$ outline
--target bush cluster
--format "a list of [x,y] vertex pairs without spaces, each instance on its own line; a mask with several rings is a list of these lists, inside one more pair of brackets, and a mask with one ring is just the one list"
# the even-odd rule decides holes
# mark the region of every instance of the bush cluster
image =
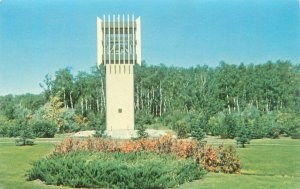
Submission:
[[57,131],[57,127],[54,123],[47,121],[37,121],[32,124],[32,129],[34,136],[41,138],[53,138],[55,134]]
[[[90,138],[83,140],[71,138],[67,138],[59,144],[55,146],[53,153],[54,155],[61,154],[65,154],[70,152],[79,151],[102,152],[118,152],[127,153],[148,152],[162,155],[165,154],[173,154],[182,159],[193,159],[197,162],[203,167],[210,171],[221,171],[227,173],[236,173],[240,171],[240,163],[236,153],[232,147],[214,147],[210,145],[203,144],[195,140],[189,140],[175,139],[168,135],[162,137],[158,139],[147,139],[124,141],[118,141],[99,138]],[[228,168],[223,168],[224,165],[228,166]]]
[[180,160],[174,156],[170,155],[160,155],[152,153],[124,153],[114,152],[110,153],[94,152],[86,152],[74,152],[63,154],[53,155],[34,163],[32,168],[27,174],[29,180],[39,179],[43,181],[47,184],[58,185],[62,185],[74,187],[90,187],[113,188],[137,188],[141,189],[152,188],[158,188],[156,189],[174,187],[185,182],[201,178],[206,173],[200,166],[190,159]]
[[177,137],[181,139],[191,137],[197,140],[201,141],[205,136],[205,125],[207,125],[207,122],[205,116],[201,113],[199,113],[192,111],[188,113],[176,110],[174,111],[166,113],[168,114],[163,115],[161,119],[162,119],[163,125],[166,125],[177,133]]
[[270,138],[277,138],[281,135],[291,136],[292,138],[296,135],[300,128],[299,120],[299,116],[295,113],[291,113],[276,111],[265,113],[260,112],[254,106],[248,106],[244,111],[239,113],[237,112],[230,113],[222,112],[217,114],[209,119],[208,124],[208,133],[215,135],[219,135],[223,138],[234,138],[238,137],[239,141],[242,141],[242,143],[247,143],[249,139],[256,139],[265,137]]

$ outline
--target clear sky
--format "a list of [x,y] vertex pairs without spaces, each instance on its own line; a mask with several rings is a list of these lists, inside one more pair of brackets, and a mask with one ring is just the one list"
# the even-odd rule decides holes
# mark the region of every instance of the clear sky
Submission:
[[39,84],[47,73],[53,75],[59,68],[72,67],[74,75],[80,70],[87,71],[96,64],[96,16],[103,17],[104,14],[133,14],[142,18],[142,59],[146,61],[148,65],[164,63],[165,65],[184,66],[206,65],[215,66],[222,60],[228,63],[237,64],[242,63],[263,63],[269,60],[275,61],[279,59],[300,63],[300,19],[299,0],[202,0],[132,1],[122,0],[118,1],[84,0],[80,1],[54,0],[0,0],[0,95],[8,94],[37,93],[41,92]]

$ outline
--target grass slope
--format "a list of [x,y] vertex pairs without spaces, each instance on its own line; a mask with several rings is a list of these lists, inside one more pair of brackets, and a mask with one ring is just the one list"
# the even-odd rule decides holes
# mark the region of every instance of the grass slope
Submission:
[[[182,185],[178,188],[205,189],[221,189],[225,188],[238,189],[258,188],[265,189],[269,188],[276,189],[280,189],[284,188],[289,189],[295,189],[300,188],[300,140],[294,140],[287,138],[273,140],[271,139],[264,139],[254,140],[244,149],[237,149],[242,163],[242,174],[235,174],[209,173],[202,180],[196,181]],[[47,186],[37,181],[29,182],[25,180],[25,173],[30,167],[32,162],[45,156],[52,150],[55,140],[41,140],[36,143],[38,145],[21,147],[22,146],[15,146],[13,140],[0,138],[0,189],[17,189],[21,188],[26,189],[64,188],[68,188],[66,187]],[[222,144],[226,145],[230,144],[234,144],[235,140],[227,140],[217,139],[213,137],[208,137],[207,142],[214,144]]]

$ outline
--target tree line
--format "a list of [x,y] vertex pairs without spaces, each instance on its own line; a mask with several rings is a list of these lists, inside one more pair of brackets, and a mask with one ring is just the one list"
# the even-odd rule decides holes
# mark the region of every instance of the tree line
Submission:
[[[225,138],[231,138],[236,137],[242,133],[249,133],[252,138],[265,137],[274,137],[284,134],[290,135],[299,132],[300,95],[300,65],[285,61],[279,60],[275,62],[269,61],[263,64],[246,64],[234,65],[222,62],[217,67],[197,66],[187,68],[161,65],[155,66],[148,66],[145,62],[140,66],[134,66],[135,78],[134,78],[136,125],[150,127],[168,127],[176,131],[182,137],[187,137],[196,129],[200,128],[208,134],[221,135]],[[98,68],[94,67],[88,72],[82,71],[73,76],[71,68],[60,69],[52,76],[46,75],[40,85],[44,91],[38,95],[27,94],[14,96],[10,95],[0,97],[0,135],[13,136],[13,128],[18,126],[21,112],[27,112],[25,117],[31,122],[36,122],[40,121],[51,122],[62,132],[74,131],[85,129],[96,129],[100,127],[105,128],[105,111],[106,107],[105,96],[105,67]],[[46,114],[57,114],[51,116]]]

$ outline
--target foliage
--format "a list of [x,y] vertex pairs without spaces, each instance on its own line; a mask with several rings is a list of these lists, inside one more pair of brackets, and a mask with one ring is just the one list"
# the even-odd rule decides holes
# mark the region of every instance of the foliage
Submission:
[[105,130],[105,118],[104,114],[97,114],[90,112],[87,116],[88,123],[87,124],[87,128],[92,129],[101,130]]
[[[167,154],[172,154],[176,155],[181,158],[186,159],[190,158],[201,164],[205,168],[210,171],[222,171],[221,167],[226,164],[233,167],[225,169],[233,170],[231,173],[239,172],[240,168],[239,160],[235,152],[232,151],[228,154],[226,154],[227,159],[222,160],[222,156],[223,157],[219,148],[208,145],[202,144],[195,140],[185,140],[175,139],[168,135],[167,135],[157,139],[147,139],[124,141],[117,141],[98,138],[94,139],[93,138],[89,138],[85,140],[80,140],[71,138],[67,138],[59,144],[55,146],[53,153],[55,155],[81,151],[102,152],[109,153],[113,152],[132,153],[132,152],[137,153],[145,152],[154,153],[162,155]],[[232,162],[225,162],[228,161],[235,160]],[[225,146],[224,149],[228,149]]]
[[27,137],[25,138],[21,137],[17,137],[15,140],[16,147],[17,146],[34,145],[32,144],[34,144],[34,140],[32,140],[32,139]]
[[16,145],[32,145],[33,143],[34,142],[30,139],[34,139],[34,135],[30,126],[25,123],[26,124],[22,125],[19,137],[17,138],[15,142],[16,142]]
[[1,114],[8,118],[10,120],[14,119],[16,115],[15,114],[15,104],[14,99],[12,95],[8,95],[3,97],[2,97],[0,102],[1,104],[0,103],[1,109]]
[[225,121],[225,114],[222,112],[221,112],[217,114],[216,115],[211,117],[208,122],[208,126],[209,128],[210,134],[214,135],[212,136],[221,135],[223,133],[225,133],[225,127],[223,126]]
[[281,129],[280,125],[276,122],[276,118],[274,113],[271,112],[267,114],[261,116],[258,121],[259,127],[263,129],[264,130],[264,134],[266,137],[273,138],[279,138],[280,132],[281,134]]
[[298,129],[294,131],[295,132],[291,134],[291,138],[294,139],[300,139],[300,130],[298,127]]
[[17,116],[16,118],[18,122],[16,123],[20,125],[18,132],[19,132],[19,135],[15,142],[16,142],[16,145],[32,145],[33,143],[32,138],[33,140],[34,136],[30,123],[29,125],[29,121],[32,117],[29,110],[23,107],[19,106],[17,106],[15,111],[17,112]]
[[94,138],[95,137],[106,137],[105,132],[106,127],[105,124],[105,118],[103,114],[95,114],[91,112],[87,115],[87,124],[86,128],[81,128],[81,130],[86,129],[91,129],[95,130]]
[[18,122],[17,120],[13,120],[9,121],[6,120],[5,122],[4,120],[1,126],[0,133],[2,136],[11,137],[16,137],[20,135],[21,126]]
[[63,132],[64,130],[65,123],[63,117],[64,113],[68,110],[65,108],[64,109],[63,103],[58,96],[51,96],[50,99],[50,101],[43,106],[41,110],[42,112],[43,119],[47,120],[48,121],[53,121],[60,131]]
[[82,128],[80,124],[75,121],[76,113],[75,115],[75,110],[73,109],[68,109],[64,112],[63,112],[61,116],[62,116],[63,124],[63,128],[61,128],[61,131],[66,132],[76,132],[80,130]]
[[251,135],[248,128],[246,126],[242,126],[240,129],[240,130],[237,135],[236,140],[238,145],[239,145],[243,148],[245,148],[245,144],[250,144]]
[[191,137],[192,137],[199,141],[203,140],[205,137],[205,133],[202,128],[198,125],[194,124],[192,124],[191,129]]
[[57,131],[57,127],[53,122],[45,121],[37,121],[32,124],[32,130],[35,137],[44,138],[53,138],[55,134]]
[[189,122],[187,120],[184,119],[176,121],[173,127],[173,128],[176,132],[178,137],[179,138],[181,139],[186,138],[188,137],[190,132],[189,127]]
[[209,171],[214,172],[235,173],[241,172],[240,171],[241,167],[239,158],[238,157],[234,148],[231,146],[228,147],[220,146],[217,148],[215,148],[211,145],[203,145],[200,150],[197,151],[195,157],[196,155],[196,160],[205,168]]
[[240,126],[240,119],[239,115],[235,114],[227,114],[225,117],[224,123],[225,131],[224,133],[221,133],[221,137],[224,138],[229,138],[233,139],[236,136]]
[[137,126],[137,139],[147,138],[149,134],[146,132],[146,128],[145,125],[141,124],[140,124],[138,125]]
[[155,154],[143,153],[135,154],[137,153],[104,153],[74,152],[72,153],[51,156],[36,162],[33,164],[33,168],[28,173],[28,179],[31,180],[39,179],[44,181],[48,184],[69,186],[74,187],[90,187],[113,188],[169,188],[190,181],[201,178],[203,176],[204,172],[198,165],[191,160],[179,160],[172,156],[168,155],[160,156]]
[[[299,130],[300,100],[300,76],[299,65],[287,61],[279,60],[275,62],[269,61],[263,64],[233,65],[223,62],[216,67],[198,66],[186,68],[168,67],[162,64],[157,66],[149,66],[144,62],[142,66],[134,68],[134,99],[137,125],[142,124],[146,126],[153,124],[166,126],[176,131],[179,138],[186,138],[191,136],[194,125],[198,125],[206,134],[219,135],[224,138],[236,138],[241,126],[245,125],[249,130],[252,138],[261,138],[266,137],[277,138],[281,135],[291,136]],[[105,68],[101,65],[99,70],[94,66],[90,72],[80,72],[76,75],[72,74],[72,68],[59,69],[53,76],[46,75],[44,81],[40,84],[43,89],[43,93],[39,95],[12,95],[0,96],[0,136],[19,136],[19,123],[17,107],[19,106],[28,110],[35,121],[54,121],[60,132],[74,132],[79,130],[94,129],[104,126],[106,104],[105,87]]]
[[276,115],[276,121],[278,125],[280,125],[282,132],[286,133],[288,135],[292,135],[300,129],[300,120],[299,116],[298,116],[293,112],[284,112],[279,111]]
[[241,167],[240,162],[240,158],[236,155],[236,151],[234,147],[233,149],[233,146],[223,147],[225,146],[219,146],[220,161],[220,165],[221,171],[225,173],[235,173],[240,171]]
[[147,114],[147,112],[141,111],[136,111],[135,121],[137,125],[152,125],[150,124],[154,123],[154,116],[150,114]]

